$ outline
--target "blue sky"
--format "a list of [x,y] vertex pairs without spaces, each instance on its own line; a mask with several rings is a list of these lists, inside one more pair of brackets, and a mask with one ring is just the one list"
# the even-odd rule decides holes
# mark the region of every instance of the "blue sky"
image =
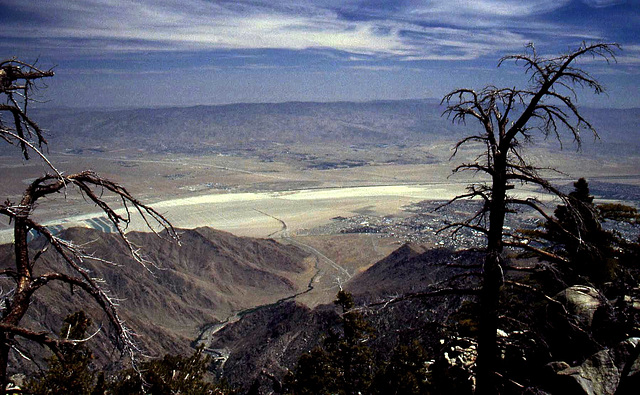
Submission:
[[623,45],[616,64],[608,65],[587,59],[582,64],[606,85],[608,94],[595,97],[589,92],[580,93],[580,103],[589,106],[640,107],[640,0],[402,0],[398,1],[282,0],[213,1],[201,0],[46,0],[0,0],[0,51],[3,57],[17,56],[45,67],[55,66],[57,74],[39,94],[53,105],[77,107],[137,107],[254,102],[363,100],[421,98],[439,98],[456,87],[480,88],[485,85],[520,86],[528,82],[521,69],[512,65],[496,68],[497,60],[503,55],[522,52],[526,43],[533,41],[541,54],[556,54],[578,46],[582,42],[616,42]]

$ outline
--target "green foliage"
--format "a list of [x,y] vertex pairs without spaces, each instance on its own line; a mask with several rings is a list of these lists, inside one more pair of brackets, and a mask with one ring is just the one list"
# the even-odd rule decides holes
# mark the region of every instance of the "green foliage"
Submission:
[[567,254],[575,254],[582,249],[586,248],[588,244],[596,240],[602,234],[602,229],[593,202],[594,197],[590,195],[588,184],[584,178],[580,178],[574,185],[574,190],[568,195],[569,205],[559,205],[554,213],[558,223],[550,222],[546,225],[549,238],[563,245]]
[[[38,395],[43,394],[115,395],[120,394],[146,394],[223,395],[235,393],[225,384],[213,384],[205,379],[211,360],[209,356],[204,355],[202,348],[197,349],[193,355],[189,357],[167,355],[163,358],[143,362],[138,370],[128,369],[117,373],[112,381],[106,380],[103,372],[96,372],[90,364],[94,357],[84,343],[64,345],[60,351],[60,355],[51,357],[48,362],[49,368],[42,377],[30,380],[25,388],[26,392]],[[60,332],[61,338],[72,340],[83,339],[92,321],[81,311],[67,317]]]
[[319,347],[301,357],[295,370],[285,378],[285,385],[291,393],[300,394],[341,394],[348,395],[362,393],[366,393],[372,382],[374,371],[374,363],[371,351],[367,343],[374,338],[373,329],[360,312],[353,310],[354,304],[351,294],[340,290],[334,303],[341,307],[341,332],[335,332],[329,335],[323,342],[323,347]]
[[[35,394],[92,394],[96,386],[94,382],[96,376],[90,366],[93,355],[83,342],[73,345],[64,345],[60,351],[60,356],[53,356],[48,360],[49,368],[45,375],[40,378],[30,380],[27,384],[27,392]],[[79,340],[84,338],[91,321],[82,310],[65,318],[60,334],[61,338],[71,340]]]
[[373,334],[374,329],[364,318],[362,314],[353,310],[354,304],[353,299],[351,294],[340,290],[334,303],[342,307],[343,312],[342,317],[343,337],[341,338],[335,335],[327,339],[327,348],[342,360],[342,371],[344,375],[346,394],[356,394],[361,390],[369,387],[373,376],[373,366],[372,353],[367,343],[375,337]]
[[119,373],[111,385],[109,393],[114,394],[151,394],[155,395],[168,394],[199,395],[211,394],[220,395],[233,393],[228,386],[221,384],[214,384],[206,381],[205,377],[211,358],[203,354],[203,348],[198,348],[192,356],[187,357],[167,355],[163,358],[142,363],[138,371],[131,369]]
[[348,292],[342,290],[340,291],[339,291],[334,302],[334,303],[342,308],[342,312],[345,313],[352,309],[354,307],[354,303],[352,295]]
[[434,393],[431,384],[429,367],[427,365],[428,357],[426,352],[422,346],[415,340],[410,346],[402,345],[395,350],[390,360],[382,365],[376,375],[371,391],[372,394],[387,395],[417,395]]
[[600,285],[615,280],[620,273],[619,263],[632,246],[617,234],[603,229],[601,223],[607,220],[630,222],[636,221],[638,217],[636,208],[618,204],[612,204],[594,205],[587,181],[581,177],[574,185],[574,190],[569,195],[569,206],[561,205],[554,211],[556,222],[547,222],[542,237],[550,242],[555,253],[563,256],[570,261],[574,277],[583,276],[592,283]]
[[285,378],[285,386],[289,392],[298,395],[344,394],[343,376],[340,371],[340,367],[335,358],[335,356],[331,355],[321,347],[316,347],[307,353],[303,354],[299,360],[294,373],[289,373]]
[[517,381],[532,379],[537,373],[531,374],[531,365],[542,366],[546,352],[555,358],[570,361],[581,360],[606,346],[612,346],[627,338],[638,334],[640,315],[633,305],[638,301],[636,292],[640,271],[640,243],[627,240],[618,231],[605,229],[602,225],[604,221],[623,222],[636,225],[638,216],[635,208],[620,204],[594,204],[587,181],[581,178],[574,185],[574,189],[569,195],[569,205],[558,206],[554,213],[555,219],[547,222],[543,230],[530,232],[525,235],[540,242],[548,252],[564,258],[565,262],[557,261],[539,266],[541,270],[517,280],[551,296],[573,285],[584,285],[595,288],[598,294],[604,295],[602,304],[594,314],[592,323],[584,324],[576,321],[561,304],[544,302],[539,305],[530,297],[534,294],[523,293],[517,298],[512,298],[503,305],[514,324],[513,330],[521,330],[515,323],[522,322],[531,335],[518,340],[516,346],[532,355],[519,359],[527,362],[518,367],[517,363],[509,362],[504,371]]
[[574,184],[574,190],[568,195],[571,197],[579,201],[583,202],[587,204],[593,204],[594,197],[590,195],[590,191],[588,186],[588,182],[584,178],[580,178]]
[[478,319],[480,307],[479,303],[472,301],[464,301],[458,310],[453,313],[449,318],[452,323],[454,328],[458,335],[470,337],[477,336],[479,325]]
[[332,333],[324,340],[321,347],[317,347],[301,356],[295,369],[286,376],[284,381],[286,393],[298,395],[313,395],[398,394],[432,394],[429,377],[428,360],[426,352],[418,342],[396,348],[389,361],[377,363],[368,344],[374,338],[373,329],[360,312],[355,309],[352,295],[340,290],[334,303],[341,308],[341,331]]
[[638,215],[637,209],[633,207],[617,203],[605,203],[597,206],[598,212],[600,217],[604,220],[611,220],[619,222],[624,222],[632,224],[639,224],[640,215]]

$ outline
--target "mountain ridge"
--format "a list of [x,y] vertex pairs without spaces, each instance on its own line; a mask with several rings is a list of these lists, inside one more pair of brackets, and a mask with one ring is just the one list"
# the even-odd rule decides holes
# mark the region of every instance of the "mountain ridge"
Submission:
[[[119,305],[122,318],[138,335],[138,340],[148,355],[190,354],[190,345],[204,326],[224,320],[236,312],[262,304],[271,303],[306,289],[313,265],[307,260],[308,254],[294,246],[279,244],[272,240],[241,237],[209,228],[181,230],[181,246],[150,233],[129,232],[128,238],[145,251],[149,260],[157,264],[157,268],[151,267],[151,273],[131,258],[126,247],[118,236],[86,228],[72,228],[61,232],[61,236],[83,246],[88,253],[119,263],[118,267],[85,262],[93,277],[102,278]],[[108,338],[111,334],[108,324],[100,309],[81,291],[74,292],[58,283],[41,289],[34,297],[33,303],[23,324],[34,330],[47,330],[57,334],[65,316],[81,309],[86,311],[98,327],[105,327],[90,345],[101,362],[109,361],[113,348]],[[35,268],[35,276],[51,270],[74,275],[56,254],[48,250],[40,258]],[[13,251],[10,245],[1,245],[0,250],[0,263],[4,267],[12,267]],[[15,358],[11,365],[17,370],[31,371],[34,367]],[[32,352],[41,362],[43,355],[42,348],[31,347]],[[42,247],[43,239],[33,241],[34,248]],[[1,284],[10,287],[9,279],[3,279]]]
[[[313,102],[247,103],[177,107],[122,109],[33,109],[31,117],[46,129],[51,137],[50,150],[69,153],[139,150],[154,153],[220,154],[240,149],[246,154],[276,144],[337,144],[358,145],[381,144],[400,145],[431,144],[437,141],[456,141],[475,129],[472,123],[465,126],[455,125],[443,113],[445,107],[435,100],[419,99],[413,100],[353,102]],[[637,146],[640,142],[636,127],[640,121],[640,109],[598,109],[584,107],[581,113],[593,124],[606,144],[624,143]],[[592,144],[586,134],[583,138],[586,144]]]
[[[414,339],[435,349],[439,348],[442,327],[453,313],[457,311],[467,298],[459,295],[440,296],[429,298],[415,298],[377,308],[367,308],[367,304],[390,298],[395,295],[424,290],[437,283],[467,270],[466,266],[477,264],[483,254],[476,251],[454,251],[442,248],[429,249],[413,244],[404,244],[344,285],[358,303],[359,310],[376,329],[376,338],[368,343],[380,360],[387,359],[393,348],[400,343],[409,344]],[[320,305],[312,309],[294,300],[250,312],[236,322],[227,325],[210,338],[207,347],[224,352],[228,357],[217,370],[231,383],[241,388],[244,394],[251,388],[261,387],[263,393],[269,393],[273,378],[281,380],[287,372],[293,368],[301,355],[322,343],[322,339],[338,329],[340,313],[339,308],[331,304]]]

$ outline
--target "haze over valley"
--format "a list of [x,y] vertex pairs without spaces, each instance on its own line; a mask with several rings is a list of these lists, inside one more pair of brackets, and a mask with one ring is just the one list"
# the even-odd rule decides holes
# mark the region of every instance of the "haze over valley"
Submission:
[[[240,235],[266,237],[279,229],[280,224],[268,215],[284,220],[291,232],[327,224],[332,217],[352,215],[362,210],[369,210],[379,216],[401,214],[403,206],[423,200],[447,200],[461,193],[474,177],[470,174],[451,175],[454,165],[474,156],[473,146],[450,160],[454,144],[469,130],[441,116],[443,109],[435,100],[409,101],[317,103],[247,104],[177,108],[93,111],[66,109],[34,111],[40,122],[46,126],[51,143],[48,148],[51,160],[68,173],[88,168],[128,186],[133,193],[167,213],[175,225],[184,228],[210,226]],[[625,197],[624,190],[638,186],[638,149],[640,142],[636,127],[640,120],[640,109],[610,110],[585,109],[599,133],[598,141],[586,133],[580,152],[569,140],[562,148],[553,138],[537,141],[528,155],[540,165],[553,167],[564,173],[548,173],[561,185],[581,177],[620,185],[621,195],[608,193],[601,198],[638,199],[633,193]],[[71,204],[79,197],[67,196],[43,206],[37,213],[39,219],[52,225],[61,219],[73,225],[95,217],[90,205]],[[18,182],[5,182],[8,196],[18,197],[22,188],[42,167],[42,163],[30,162],[17,166],[14,156],[0,158],[6,175]],[[6,241],[10,236],[9,231],[0,231],[0,237]],[[143,230],[143,224],[136,224],[132,229]]]
[[[134,311],[132,317],[146,316],[170,336],[163,347],[151,347],[157,353],[176,348],[183,349],[190,340],[213,344],[215,323],[237,320],[237,312],[291,297],[310,308],[331,302],[340,287],[407,242],[430,247],[468,248],[481,247],[483,238],[473,232],[454,239],[435,231],[472,213],[478,207],[474,201],[436,212],[434,208],[465,191],[468,183],[483,179],[471,174],[451,175],[455,164],[475,157],[474,147],[461,151],[451,160],[453,145],[469,130],[441,116],[443,107],[433,100],[354,103],[310,103],[246,104],[153,109],[88,111],[75,109],[34,111],[40,122],[48,127],[50,160],[68,173],[89,168],[128,187],[130,191],[167,216],[183,236],[180,255],[200,246],[191,242],[193,229],[207,227],[232,233],[227,237],[239,252],[244,248],[238,236],[269,238],[299,251],[300,266],[290,273],[280,272],[288,288],[275,293],[273,280],[254,274],[232,275],[223,281],[230,287],[242,286],[242,276],[270,295],[261,298],[255,289],[239,298],[225,291],[217,301],[193,299],[174,313],[179,322],[168,322],[158,307],[125,307]],[[567,189],[577,177],[587,177],[598,200],[638,204],[640,200],[640,136],[634,126],[640,124],[640,109],[612,110],[586,109],[601,137],[600,141],[585,137],[581,152],[568,143],[561,149],[553,138],[533,144],[528,156],[541,166],[554,166],[563,173],[548,172],[549,179]],[[50,198],[34,212],[34,217],[56,231],[76,226],[94,228],[76,234],[95,254],[102,255],[104,240],[94,232],[114,232],[113,226],[90,204],[83,204],[83,197],[71,193]],[[34,161],[16,164],[16,157],[8,154],[0,158],[7,189],[15,198],[38,172],[46,171],[42,164]],[[175,266],[164,246],[149,233],[142,233],[140,245],[159,263],[162,272]],[[185,296],[174,279],[161,281],[154,293]],[[540,217],[527,212],[512,227],[534,227]],[[526,196],[537,196],[551,208],[559,202],[531,187]],[[215,286],[198,283],[198,295],[219,294]],[[13,240],[10,225],[4,222],[0,236],[5,243]],[[127,230],[149,232],[144,222],[134,220]],[[213,230],[195,230],[217,243],[220,238]],[[151,337],[149,330],[135,320],[137,329]],[[353,290],[375,283],[363,279]],[[129,294],[124,284],[113,291]],[[419,287],[423,279],[404,284]],[[218,284],[219,275],[205,276]],[[202,313],[191,313],[192,308],[202,309]]]

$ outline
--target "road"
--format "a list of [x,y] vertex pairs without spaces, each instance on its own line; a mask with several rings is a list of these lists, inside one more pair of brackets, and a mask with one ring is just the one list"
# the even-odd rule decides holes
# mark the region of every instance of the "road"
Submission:
[[272,237],[276,236],[290,244],[294,245],[316,256],[318,260],[316,275],[323,270],[321,262],[329,265],[339,273],[343,274],[345,278],[340,280],[344,281],[348,280],[353,276],[346,269],[313,247],[303,243],[289,236],[288,226],[285,221],[272,215],[257,209],[253,209],[256,211],[279,222],[281,226],[281,229],[268,235],[268,237]]

